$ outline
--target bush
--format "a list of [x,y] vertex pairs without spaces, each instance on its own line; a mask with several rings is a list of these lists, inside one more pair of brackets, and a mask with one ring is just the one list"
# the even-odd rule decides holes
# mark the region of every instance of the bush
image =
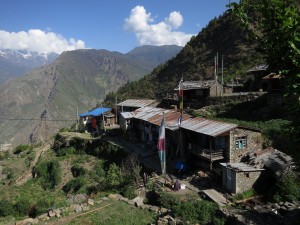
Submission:
[[114,163],[110,164],[110,165],[106,175],[106,179],[109,186],[113,187],[117,187],[121,185],[124,181],[121,169]]
[[136,195],[134,187],[130,185],[126,185],[121,191],[121,194],[125,197],[129,199],[133,199],[138,196]]
[[218,208],[216,204],[208,201],[203,200],[201,201],[195,201],[193,202],[189,201],[185,202],[181,202],[173,207],[173,209],[175,216],[183,217],[184,221],[188,221],[192,223],[197,223],[202,222],[200,223],[206,224],[213,221],[214,216],[215,217]]
[[76,177],[82,176],[86,174],[86,170],[84,168],[77,164],[75,164],[75,165],[71,167],[71,171],[73,176]]
[[45,161],[38,164],[35,168],[35,169],[37,176],[41,178],[41,180],[43,188],[48,189],[54,189],[56,185],[57,185],[60,183],[61,179],[61,169],[60,165],[58,161],[52,160],[54,161]]
[[165,208],[170,209],[174,206],[179,204],[180,202],[180,200],[178,196],[176,196],[169,194],[165,193],[161,193],[161,194],[158,200],[159,204]]
[[291,201],[300,200],[300,183],[296,176],[293,172],[288,172],[284,174],[283,175],[281,179],[276,186],[276,194],[273,196],[273,200],[277,202],[284,201]]
[[86,184],[85,180],[81,177],[74,179],[69,181],[66,185],[62,186],[64,187],[62,188],[65,193],[78,193],[82,187],[84,187]]
[[58,148],[56,151],[57,156],[64,156],[74,154],[76,153],[76,149],[74,147],[70,147],[68,148]]
[[21,198],[17,200],[14,206],[16,211],[19,216],[26,216],[28,214],[30,206],[30,202],[27,200],[29,199]]
[[10,216],[11,215],[15,215],[16,212],[14,207],[12,203],[9,201],[5,199],[1,200],[0,201],[0,217]]
[[29,145],[20,145],[16,147],[13,153],[16,154],[18,154],[27,150],[31,148],[30,147]]

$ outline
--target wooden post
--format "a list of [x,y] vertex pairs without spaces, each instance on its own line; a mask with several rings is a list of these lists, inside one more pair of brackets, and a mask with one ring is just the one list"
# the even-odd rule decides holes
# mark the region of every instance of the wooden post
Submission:
[[210,171],[212,171],[212,138],[210,138]]

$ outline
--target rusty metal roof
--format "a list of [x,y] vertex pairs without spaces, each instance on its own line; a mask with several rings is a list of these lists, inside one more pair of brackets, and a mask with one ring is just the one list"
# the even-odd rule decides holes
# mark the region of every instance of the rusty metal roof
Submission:
[[156,102],[158,101],[151,99],[129,99],[127,100],[126,100],[117,104],[117,106],[132,107],[145,107],[155,103]]
[[236,124],[227,123],[218,121],[211,120],[203,118],[195,117],[197,118],[192,118],[185,120],[182,121],[181,127],[185,129],[193,131],[207,135],[214,137],[220,135],[233,129],[239,126]]
[[[217,121],[215,121],[197,117],[195,118],[187,114],[183,113],[182,123],[181,124],[181,128],[182,128],[214,137],[220,135],[233,129],[239,125]],[[178,118],[180,117],[181,113],[175,110],[168,110],[160,108],[148,107],[144,107],[136,110],[129,115],[128,113],[128,118],[134,118],[142,120],[158,126],[161,124],[163,112],[165,116],[165,122],[166,128],[171,130],[175,130],[179,128],[178,123]]]
[[[179,128],[178,123],[178,118],[180,117],[181,113],[176,111],[177,110],[168,110],[160,108],[147,107],[143,107],[143,108],[138,109],[131,113],[135,113],[134,118],[142,120],[158,126],[160,126],[162,119],[164,113],[165,119],[165,125],[167,129],[171,130],[175,130]],[[190,118],[191,118],[191,116],[186,114],[183,114],[183,120]]]

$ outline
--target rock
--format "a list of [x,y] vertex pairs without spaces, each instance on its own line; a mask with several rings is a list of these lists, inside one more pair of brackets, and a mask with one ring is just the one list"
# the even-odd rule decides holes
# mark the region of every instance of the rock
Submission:
[[103,196],[102,200],[106,201],[110,199],[108,197],[104,197]]
[[89,211],[89,206],[87,205],[82,205],[82,211],[84,212]]
[[87,205],[94,205],[94,200],[89,198],[87,203],[89,204]]
[[142,209],[148,209],[152,206],[145,204],[144,204],[139,207]]
[[110,199],[117,199],[117,198],[116,194],[109,194],[108,197]]
[[149,209],[154,212],[157,213],[159,212],[159,207],[155,206],[153,206],[151,205]]
[[75,212],[78,212],[76,213],[81,212],[82,212],[82,208],[81,205],[77,204],[76,204],[75,208]]
[[42,214],[37,217],[38,219],[43,221],[48,220],[49,216],[48,218],[48,213],[43,213],[45,214]]
[[139,197],[137,197],[133,199],[134,200],[131,200],[135,202],[135,206],[138,207],[139,207],[145,203],[143,203],[144,199],[145,198]]
[[163,214],[167,214],[168,213],[168,209],[164,208],[160,208],[161,209],[159,211]]
[[55,211],[54,210],[50,210],[48,213],[48,215],[51,219],[51,217],[55,217]]
[[85,194],[75,194],[77,195],[73,195],[69,196],[67,200],[69,204],[80,204],[86,202],[87,202],[88,198],[89,197]]
[[127,204],[134,205],[135,205],[135,202],[131,200],[126,201],[129,203]]

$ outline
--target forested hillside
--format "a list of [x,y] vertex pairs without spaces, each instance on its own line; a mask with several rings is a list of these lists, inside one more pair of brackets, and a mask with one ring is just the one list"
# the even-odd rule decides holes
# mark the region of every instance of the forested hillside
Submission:
[[[196,36],[191,39],[176,57],[157,67],[150,74],[139,80],[128,84],[119,89],[117,95],[119,99],[138,97],[145,98],[143,97],[162,99],[168,91],[169,92],[175,88],[182,76],[184,80],[202,80],[214,78],[214,58],[218,52],[219,58],[219,68],[218,79],[221,79],[221,60],[223,55],[224,75],[224,82],[229,81],[237,76],[244,76],[247,70],[256,65],[264,63],[262,54],[257,51],[257,43],[250,39],[249,35],[242,27],[240,22],[229,12],[225,12],[221,17],[215,18]],[[107,95],[107,100],[116,98],[114,94]]]

